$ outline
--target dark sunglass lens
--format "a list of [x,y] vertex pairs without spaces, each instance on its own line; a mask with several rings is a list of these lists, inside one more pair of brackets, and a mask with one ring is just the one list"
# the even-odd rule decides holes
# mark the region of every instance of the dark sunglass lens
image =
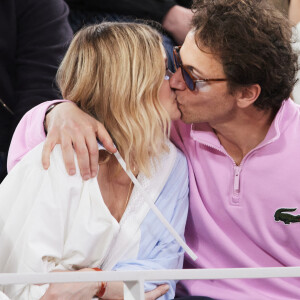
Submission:
[[182,68],[182,74],[185,82],[188,88],[193,91],[194,89],[194,83],[192,79],[189,74],[188,74],[184,68]]
[[178,69],[180,66],[179,58],[177,53],[174,52],[174,60],[176,69]]

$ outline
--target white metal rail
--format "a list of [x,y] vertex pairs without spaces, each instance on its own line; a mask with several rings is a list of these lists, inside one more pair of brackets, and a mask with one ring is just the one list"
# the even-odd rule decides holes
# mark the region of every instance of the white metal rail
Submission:
[[207,269],[195,269],[173,270],[145,271],[126,271],[80,272],[69,272],[39,273],[22,274],[10,273],[0,273],[0,285],[13,284],[40,284],[47,283],[80,282],[109,281],[123,281],[125,286],[124,291],[124,300],[144,300],[144,288],[143,286],[145,281],[181,280],[204,279],[226,279],[249,278],[300,277],[300,267],[274,267],[272,268],[261,268]]

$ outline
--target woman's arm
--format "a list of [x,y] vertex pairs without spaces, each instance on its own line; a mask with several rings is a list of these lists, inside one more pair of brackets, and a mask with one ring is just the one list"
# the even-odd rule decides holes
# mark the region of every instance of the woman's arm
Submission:
[[[44,171],[40,162],[43,144],[40,144],[26,155],[22,161],[10,172],[0,186],[0,272],[29,273],[35,272],[42,273],[50,272],[54,270],[64,270],[68,267],[61,263],[66,246],[65,242],[68,236],[70,216],[76,212],[80,199],[82,180],[79,174],[75,177],[69,178],[64,169],[61,157],[58,164],[57,157],[58,151],[54,152],[56,157],[52,160],[51,169]],[[4,292],[13,299],[23,296],[27,299],[40,299],[47,289],[49,285],[9,285],[4,287]],[[98,283],[84,285],[84,292],[88,295]]]
[[[96,294],[99,288],[99,284],[96,282],[86,283],[88,282],[81,282],[79,283],[56,283],[50,284],[48,289],[40,300],[51,300],[56,299],[73,300],[92,299]],[[106,288],[105,292],[101,299],[109,299],[114,300],[123,299],[123,293],[124,295],[123,286],[124,286],[122,282],[108,282]],[[154,300],[165,294],[169,289],[168,285],[159,285],[156,289],[149,292],[145,293],[145,300]],[[78,271],[79,272],[85,272],[96,271],[93,269],[89,268],[85,268]]]
[[[79,282],[75,283],[61,283],[57,284],[57,283],[50,284],[48,289],[40,300],[47,300],[58,299],[71,300],[92,299],[98,291],[99,286],[97,282]],[[76,271],[78,272],[97,272],[91,268],[86,268]],[[62,271],[65,272],[71,272],[69,271]]]

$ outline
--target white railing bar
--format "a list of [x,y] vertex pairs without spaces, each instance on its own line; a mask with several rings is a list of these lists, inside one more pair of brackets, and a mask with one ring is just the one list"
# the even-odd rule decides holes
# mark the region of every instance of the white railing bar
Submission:
[[18,284],[22,283],[31,284],[35,283],[35,284],[59,282],[82,282],[105,281],[126,281],[126,282],[143,280],[144,281],[182,280],[203,279],[226,279],[249,278],[300,277],[300,267],[271,267],[269,268],[236,268],[214,269],[195,269],[171,270],[123,271],[82,272],[64,272],[42,273],[0,273],[0,284]]
[[124,284],[124,299],[129,300],[144,300],[144,282],[143,280],[140,280],[136,281],[125,281]]

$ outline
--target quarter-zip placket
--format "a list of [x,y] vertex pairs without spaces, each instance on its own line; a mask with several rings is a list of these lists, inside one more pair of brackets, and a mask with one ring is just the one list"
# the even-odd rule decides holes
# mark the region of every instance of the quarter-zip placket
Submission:
[[234,179],[234,192],[235,194],[239,192],[239,185],[240,177],[239,179],[240,175],[240,168],[239,166],[235,166],[234,168],[235,172]]
[[224,154],[232,161],[233,165],[233,188],[232,195],[230,203],[231,205],[238,206],[240,205],[240,199],[241,189],[240,185],[241,181],[241,174],[242,168],[245,162],[245,161],[253,152],[266,146],[278,139],[279,135],[280,135],[278,127],[278,124],[275,124],[276,132],[277,132],[275,136],[269,140],[253,149],[249,152],[244,157],[239,165],[237,165],[231,156],[224,150],[202,141],[192,136],[193,139],[199,143],[209,148],[211,148],[220,152]]
[[[201,142],[201,141],[198,140],[196,141],[207,147],[211,148],[220,152],[224,154],[232,161],[233,165],[234,172],[233,183],[233,193],[232,195],[230,204],[235,205],[239,205],[240,199],[240,174],[242,166],[242,164],[244,160],[248,155],[246,155],[239,166],[237,165],[236,164],[232,157],[224,150],[224,152],[222,149],[218,148],[206,143]],[[250,154],[250,153],[251,152],[247,153]]]
[[240,178],[241,166],[236,166],[238,165],[234,164],[234,180],[233,191],[232,204],[237,205],[239,204],[240,196]]
[[224,154],[231,160],[233,168],[233,172],[232,185],[233,186],[232,191],[231,198],[230,196],[229,203],[230,205],[239,206],[240,204],[240,192],[241,192],[240,188],[240,184],[241,176],[240,176],[242,169],[243,164],[248,155],[254,151],[256,149],[254,149],[247,154],[242,160],[240,164],[241,165],[237,165],[231,156],[224,150],[205,142],[201,141],[194,137],[193,138],[194,140],[203,145],[209,148],[211,148],[220,152]]
[[268,145],[274,141],[279,137],[277,136],[274,137],[274,138],[255,148],[248,152],[242,160],[240,164],[241,165],[236,165],[235,161],[225,152],[227,156],[228,156],[232,159],[234,166],[234,180],[233,191],[232,204],[235,205],[239,205],[240,203],[240,175],[242,168],[243,165],[246,159],[255,151],[259,149]]

